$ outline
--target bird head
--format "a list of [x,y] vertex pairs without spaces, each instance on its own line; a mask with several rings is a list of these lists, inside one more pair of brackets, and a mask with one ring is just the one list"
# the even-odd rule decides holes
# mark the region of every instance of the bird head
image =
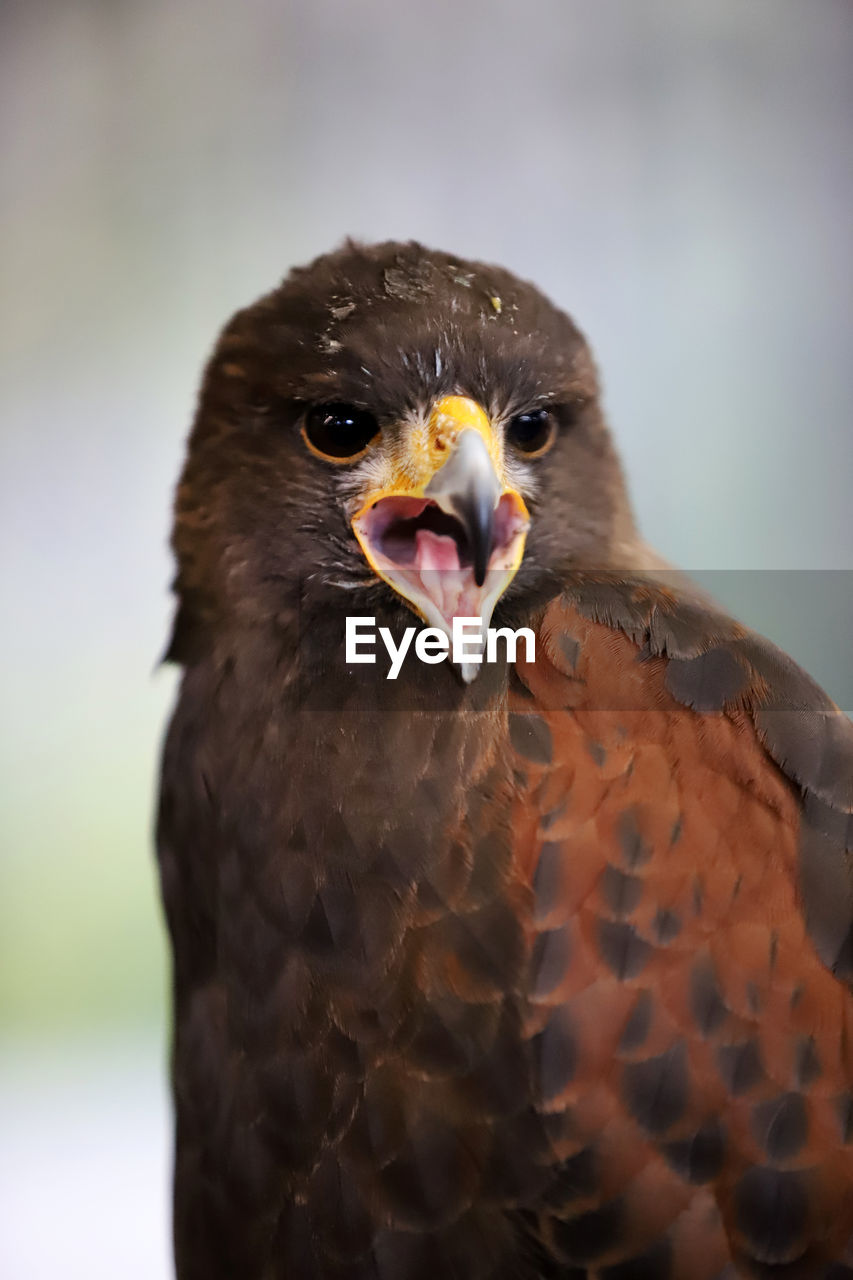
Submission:
[[206,373],[175,509],[181,607],[172,655],[181,659],[180,631],[197,639],[228,619],[252,624],[285,619],[308,598],[332,612],[355,614],[378,608],[410,618],[412,613],[449,634],[455,616],[478,617],[488,626],[495,610],[518,617],[572,568],[603,568],[622,562],[635,535],[621,474],[602,416],[594,364],[585,340],[569,318],[533,287],[499,268],[465,261],[412,244],[349,244],[288,276],[280,287],[234,317],[219,340]]

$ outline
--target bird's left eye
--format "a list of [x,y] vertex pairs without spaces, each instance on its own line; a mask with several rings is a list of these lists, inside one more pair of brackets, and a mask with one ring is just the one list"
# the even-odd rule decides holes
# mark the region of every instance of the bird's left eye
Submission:
[[556,434],[556,424],[552,414],[547,408],[538,408],[515,416],[509,423],[506,433],[507,441],[520,453],[528,457],[542,456],[551,446]]
[[342,403],[331,403],[311,407],[306,413],[302,427],[302,435],[312,452],[325,459],[338,462],[353,461],[362,456],[370,442],[379,433],[379,424],[372,414],[355,406]]

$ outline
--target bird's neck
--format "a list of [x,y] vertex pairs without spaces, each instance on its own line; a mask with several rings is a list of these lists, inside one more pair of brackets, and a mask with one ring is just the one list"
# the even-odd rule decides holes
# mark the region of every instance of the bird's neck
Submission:
[[415,659],[403,665],[397,680],[388,679],[388,663],[349,665],[345,663],[343,617],[329,613],[308,618],[287,633],[259,629],[231,638],[207,670],[187,679],[203,679],[214,715],[209,731],[217,779],[214,794],[231,796],[231,804],[242,813],[248,803],[263,819],[273,848],[309,848],[319,877],[353,876],[372,864],[378,848],[393,842],[397,856],[409,860],[412,873],[427,866],[438,837],[459,821],[470,792],[505,755],[508,669],[505,663],[485,664],[474,683],[466,685],[449,662],[429,666]]

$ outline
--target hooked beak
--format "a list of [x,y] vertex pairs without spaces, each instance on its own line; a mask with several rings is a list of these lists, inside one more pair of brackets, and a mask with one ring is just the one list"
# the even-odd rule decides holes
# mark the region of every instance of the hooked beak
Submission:
[[[506,483],[503,464],[503,442],[493,431],[483,409],[469,398],[450,396],[438,401],[426,422],[418,424],[397,444],[394,456],[386,460],[387,482],[370,492],[351,524],[369,564],[429,625],[439,628],[452,640],[453,618],[478,618],[484,634],[495,606],[521,564],[530,516],[521,495]],[[462,667],[463,678],[471,681],[480,669],[478,664],[466,662]]]
[[460,433],[453,454],[435,474],[425,490],[425,496],[435,501],[440,508],[458,519],[466,533],[470,547],[475,584],[479,587],[483,586],[493,546],[495,526],[495,511],[501,495],[501,487],[482,434],[468,427]]

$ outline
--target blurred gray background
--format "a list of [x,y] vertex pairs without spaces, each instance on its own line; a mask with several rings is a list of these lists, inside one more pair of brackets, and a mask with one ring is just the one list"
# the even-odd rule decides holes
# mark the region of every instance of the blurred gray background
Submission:
[[2,334],[3,710],[0,896],[0,1266],[2,1277],[161,1280],[169,1274],[167,1206],[169,1122],[165,1075],[166,963],[149,839],[157,750],[175,675],[154,669],[168,630],[168,510],[202,361],[228,313],[345,236],[409,238],[506,265],[543,286],[589,333],[602,367],[608,407],[646,535],[676,563],[710,572],[712,590],[803,660],[843,706],[852,707],[851,612],[853,439],[851,413],[853,7],[848,0],[329,0],[220,4],[212,0],[5,0],[0,15]]

